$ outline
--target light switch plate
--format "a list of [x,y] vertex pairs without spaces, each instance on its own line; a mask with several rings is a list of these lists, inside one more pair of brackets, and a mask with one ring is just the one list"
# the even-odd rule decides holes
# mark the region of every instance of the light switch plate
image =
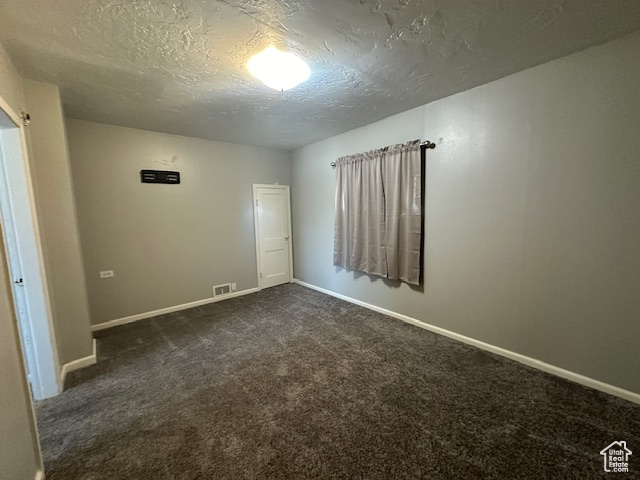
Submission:
[[100,278],[109,278],[114,277],[114,272],[113,270],[110,270],[106,271],[101,271],[100,274]]

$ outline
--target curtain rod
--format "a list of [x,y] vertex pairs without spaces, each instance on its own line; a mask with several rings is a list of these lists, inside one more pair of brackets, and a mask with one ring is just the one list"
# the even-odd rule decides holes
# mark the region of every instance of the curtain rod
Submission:
[[[426,141],[421,143],[420,146],[425,148],[426,149],[434,149],[436,148],[436,144],[427,140]],[[331,162],[331,167],[335,168],[337,164],[335,163],[337,162]]]

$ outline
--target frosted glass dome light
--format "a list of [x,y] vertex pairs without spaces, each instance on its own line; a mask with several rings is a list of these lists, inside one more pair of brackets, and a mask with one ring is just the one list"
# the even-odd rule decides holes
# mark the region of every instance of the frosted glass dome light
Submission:
[[304,61],[292,53],[287,52],[283,52],[273,47],[268,47],[267,49],[251,57],[247,64],[249,72],[267,86],[276,90],[283,91],[293,88],[308,79],[311,73],[310,69]]

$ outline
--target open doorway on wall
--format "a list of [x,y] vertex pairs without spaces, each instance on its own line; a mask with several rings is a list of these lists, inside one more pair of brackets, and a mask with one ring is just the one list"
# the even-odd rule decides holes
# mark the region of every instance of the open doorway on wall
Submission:
[[34,399],[39,400],[56,395],[60,392],[59,370],[54,333],[51,321],[51,312],[45,279],[40,239],[35,217],[33,192],[26,155],[24,132],[20,125],[21,119],[7,107],[0,104],[0,218],[11,277],[14,302],[29,381]]

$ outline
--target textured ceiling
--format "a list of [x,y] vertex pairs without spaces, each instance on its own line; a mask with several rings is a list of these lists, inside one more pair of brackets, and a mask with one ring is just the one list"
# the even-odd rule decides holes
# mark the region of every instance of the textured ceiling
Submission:
[[[640,29],[640,1],[636,0],[257,0],[146,0],[0,0],[0,39],[24,76],[59,85],[68,117],[177,134],[247,144],[294,148],[371,122]],[[307,83],[286,92],[274,92],[249,75],[244,67],[248,57],[270,44],[295,51],[310,64],[312,75]]]

